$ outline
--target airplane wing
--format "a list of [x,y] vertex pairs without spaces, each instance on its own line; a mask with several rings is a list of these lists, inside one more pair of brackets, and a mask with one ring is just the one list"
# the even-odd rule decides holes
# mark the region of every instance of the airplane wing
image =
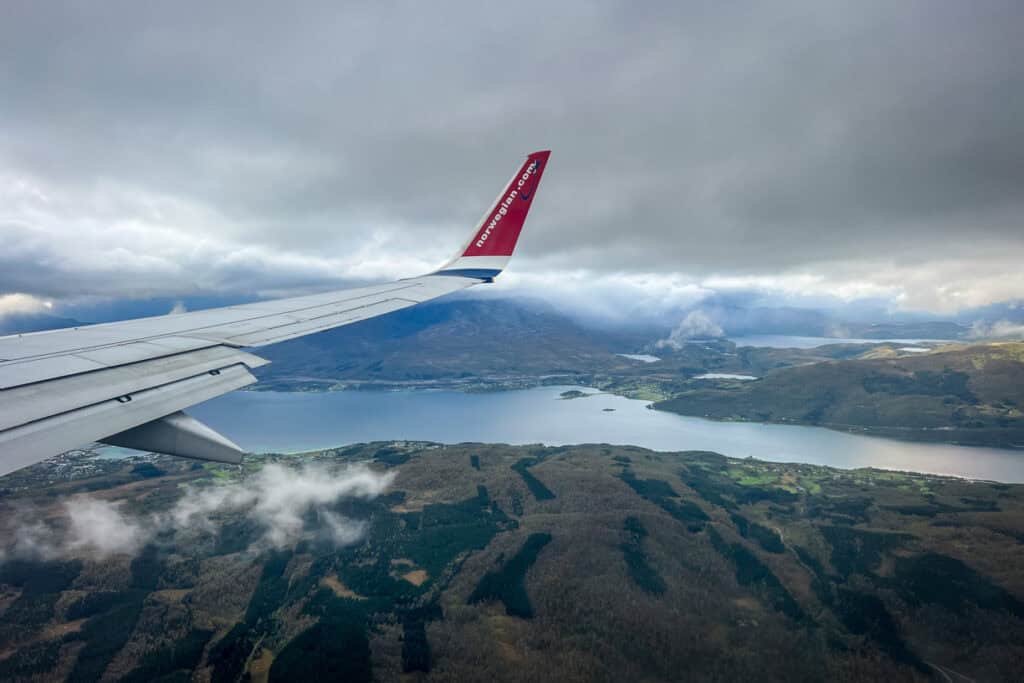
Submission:
[[501,272],[513,252],[549,156],[549,150],[530,154],[476,227],[469,240],[444,267],[427,275],[379,285],[172,315],[0,337],[0,475],[94,441],[220,462],[239,463],[244,452],[228,439],[182,412],[185,408],[257,381],[249,370],[269,362],[242,349],[272,344],[400,310],[480,283],[489,282]]

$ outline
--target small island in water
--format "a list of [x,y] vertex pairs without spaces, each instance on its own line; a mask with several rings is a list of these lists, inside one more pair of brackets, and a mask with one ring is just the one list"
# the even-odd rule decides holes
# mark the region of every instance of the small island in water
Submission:
[[562,400],[568,400],[587,397],[594,394],[574,389],[570,390],[564,391],[559,394],[559,398]]

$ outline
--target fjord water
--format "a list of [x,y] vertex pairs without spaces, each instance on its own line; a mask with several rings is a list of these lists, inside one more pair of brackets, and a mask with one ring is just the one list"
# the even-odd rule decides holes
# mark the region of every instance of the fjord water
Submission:
[[568,400],[558,398],[567,389],[591,390],[579,387],[543,387],[528,390],[475,394],[447,391],[352,391],[317,393],[245,391],[228,394],[190,409],[195,416],[218,429],[250,451],[298,452],[360,442],[384,440],[423,440],[447,443],[476,442],[559,445],[585,443],[631,444],[661,451],[710,450],[734,457],[752,457],[768,461],[809,463],[845,468],[876,467],[1008,482],[1024,482],[1024,451],[904,442],[838,432],[815,427],[713,421],[647,409],[648,402],[603,394]]

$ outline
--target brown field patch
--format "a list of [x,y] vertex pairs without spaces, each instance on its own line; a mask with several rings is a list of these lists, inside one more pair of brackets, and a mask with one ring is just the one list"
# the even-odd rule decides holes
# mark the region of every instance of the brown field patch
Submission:
[[424,570],[418,569],[407,572],[401,577],[408,582],[416,586],[422,585],[429,577],[428,573]]
[[741,608],[754,611],[760,611],[761,607],[757,600],[752,597],[741,597],[733,600],[733,604]]
[[60,623],[52,625],[44,629],[40,634],[38,640],[42,641],[55,640],[61,638],[65,635],[79,631],[87,619],[83,618],[78,620]]
[[169,603],[178,603],[182,601],[186,595],[190,593],[192,589],[166,589],[155,591],[150,595],[154,598]]
[[354,592],[350,589],[335,575],[329,575],[321,579],[319,584],[330,589],[339,597],[357,600],[366,600],[367,598]]
[[251,660],[248,669],[252,683],[266,683],[269,677],[269,672],[274,659],[274,654],[269,650],[263,648],[259,655]]

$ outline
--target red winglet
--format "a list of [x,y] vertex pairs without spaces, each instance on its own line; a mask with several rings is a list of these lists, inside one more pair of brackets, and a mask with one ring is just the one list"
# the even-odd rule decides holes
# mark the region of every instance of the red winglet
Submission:
[[550,155],[550,149],[531,153],[484,219],[480,227],[461,257],[499,256],[507,257],[512,255]]

